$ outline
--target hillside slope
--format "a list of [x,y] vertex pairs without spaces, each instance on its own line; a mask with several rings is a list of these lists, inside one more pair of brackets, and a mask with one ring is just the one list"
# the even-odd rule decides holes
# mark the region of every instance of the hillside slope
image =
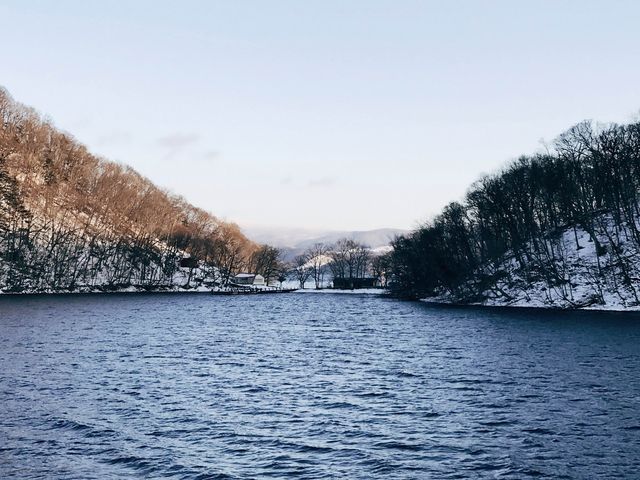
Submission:
[[463,201],[448,204],[442,213],[419,229],[394,241],[393,261],[394,287],[398,295],[457,303],[575,308],[638,308],[640,293],[640,123],[625,125],[597,125],[584,121],[559,136],[546,153],[521,157],[498,173],[480,179],[472,185]]
[[239,269],[257,246],[245,237],[236,225],[222,222],[214,216],[159,188],[131,168],[94,156],[68,134],[59,131],[32,109],[15,102],[6,91],[0,88],[0,246],[0,290],[14,292],[66,291],[188,288],[197,286],[206,280],[210,284],[222,282]]
[[[474,303],[490,306],[500,306],[603,309],[620,310],[629,309],[640,310],[640,249],[631,239],[632,234],[629,228],[623,227],[617,229],[611,215],[603,214],[597,219],[594,233],[601,247],[599,252],[589,233],[580,228],[563,230],[554,241],[555,254],[550,257],[536,257],[522,265],[513,254],[508,253],[503,261],[495,265],[488,265],[477,271],[458,293],[447,292],[427,300],[445,303]],[[621,242],[614,247],[608,241],[615,236]],[[492,278],[493,282],[479,282],[480,278]]]

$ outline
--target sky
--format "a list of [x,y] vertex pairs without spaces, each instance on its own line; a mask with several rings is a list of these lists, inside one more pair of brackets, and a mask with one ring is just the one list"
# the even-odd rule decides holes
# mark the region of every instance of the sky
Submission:
[[573,124],[586,119],[623,123],[638,119],[640,103],[640,1],[508,1],[312,0],[142,1],[0,0],[3,45],[0,51],[0,83],[17,100],[37,109],[97,154],[131,166],[160,185],[223,218],[247,227],[275,227],[341,230],[362,230],[386,227],[412,228],[439,212],[446,203],[461,199],[472,182],[485,173],[494,172],[511,159],[538,151]]

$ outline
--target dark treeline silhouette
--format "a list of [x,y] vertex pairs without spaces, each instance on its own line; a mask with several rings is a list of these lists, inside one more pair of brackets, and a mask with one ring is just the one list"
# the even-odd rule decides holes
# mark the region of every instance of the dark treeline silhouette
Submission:
[[[604,303],[603,292],[610,290],[636,303],[639,278],[637,254],[640,250],[639,216],[640,172],[640,124],[597,126],[584,121],[559,136],[546,153],[521,157],[496,174],[483,177],[473,184],[462,202],[451,202],[438,216],[410,234],[396,239],[392,256],[395,290],[401,294],[413,297],[444,295],[462,302],[482,301],[489,295],[508,300],[512,294],[501,288],[517,279],[522,281],[524,290],[535,283],[547,293],[570,303],[577,300],[574,295],[578,276],[589,285],[589,303]],[[582,261],[579,273],[572,253],[587,248],[593,251],[592,262]]]
[[246,267],[258,247],[244,236],[236,225],[220,221],[214,216],[159,188],[132,169],[94,156],[68,134],[59,131],[32,109],[15,102],[6,91],[0,88],[0,289],[11,291],[32,291],[89,288],[120,288],[132,285],[147,288],[172,287],[176,280],[176,271],[184,257],[192,258],[186,283],[190,282],[195,269],[199,275],[209,275],[211,281],[223,283],[232,274]]

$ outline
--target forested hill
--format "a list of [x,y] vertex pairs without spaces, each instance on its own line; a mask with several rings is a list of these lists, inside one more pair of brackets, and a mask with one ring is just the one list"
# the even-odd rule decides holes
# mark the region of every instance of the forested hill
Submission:
[[[193,287],[204,282],[218,282],[238,269],[257,247],[244,236],[236,225],[220,221],[214,216],[159,188],[131,168],[94,156],[68,134],[59,131],[32,109],[16,102],[0,87],[0,118],[2,122],[0,133],[0,291],[43,291],[110,290],[128,288],[159,289],[180,286]],[[181,259],[189,268],[179,268]],[[199,268],[193,268],[197,258]]]
[[462,202],[452,202],[435,218],[416,231],[395,241],[393,256],[396,289],[401,294],[417,298],[434,297],[441,301],[503,305],[612,308],[638,307],[640,294],[640,123],[602,126],[583,121],[558,137],[548,153],[521,157],[496,174],[483,177],[473,184]]

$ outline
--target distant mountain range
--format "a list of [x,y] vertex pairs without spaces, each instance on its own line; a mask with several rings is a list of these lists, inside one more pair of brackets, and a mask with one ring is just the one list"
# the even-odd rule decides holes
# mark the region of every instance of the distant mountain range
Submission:
[[284,251],[284,259],[289,260],[301,253],[306,249],[316,243],[321,242],[327,244],[331,244],[342,238],[349,238],[364,244],[375,250],[379,250],[389,245],[395,236],[405,234],[408,230],[389,228],[385,228],[363,231],[328,231],[304,229],[261,227],[242,227],[243,232],[256,242],[265,243],[279,247]]

